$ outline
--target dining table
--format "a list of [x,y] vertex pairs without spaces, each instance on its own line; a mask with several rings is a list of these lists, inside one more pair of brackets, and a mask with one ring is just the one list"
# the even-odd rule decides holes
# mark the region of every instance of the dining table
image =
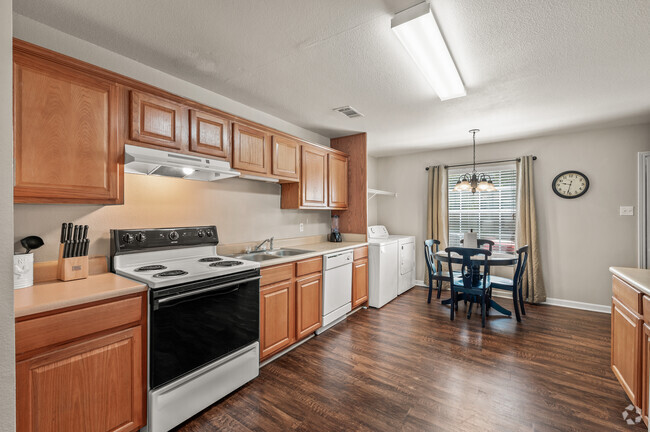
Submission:
[[[499,252],[494,252],[487,257],[491,268],[497,266],[512,266],[516,264],[518,260],[518,255]],[[456,253],[451,253],[449,257],[448,252],[441,250],[435,253],[435,257],[439,264],[448,262],[449,258],[453,264],[463,265],[463,260],[462,256]],[[507,316],[511,316],[512,312],[499,304],[490,297],[489,308],[494,309],[500,313]],[[485,257],[484,255],[476,255],[471,258],[473,262],[476,262],[477,268],[484,261]],[[442,302],[442,304],[452,304],[452,299],[447,299]],[[473,281],[476,283],[479,281]]]

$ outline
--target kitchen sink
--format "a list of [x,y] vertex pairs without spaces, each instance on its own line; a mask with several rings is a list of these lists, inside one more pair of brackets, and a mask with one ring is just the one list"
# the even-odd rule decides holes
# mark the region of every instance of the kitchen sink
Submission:
[[312,252],[313,251],[294,249],[275,249],[271,250],[259,251],[241,254],[233,255],[233,258],[235,258],[259,262],[283,257],[299,255]]

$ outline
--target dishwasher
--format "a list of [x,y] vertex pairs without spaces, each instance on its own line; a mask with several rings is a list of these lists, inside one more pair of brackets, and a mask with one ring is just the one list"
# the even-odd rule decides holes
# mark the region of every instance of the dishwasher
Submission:
[[351,311],[352,282],[352,275],[353,251],[344,251],[323,256],[323,306],[322,327],[315,331],[318,335],[346,318],[347,313]]

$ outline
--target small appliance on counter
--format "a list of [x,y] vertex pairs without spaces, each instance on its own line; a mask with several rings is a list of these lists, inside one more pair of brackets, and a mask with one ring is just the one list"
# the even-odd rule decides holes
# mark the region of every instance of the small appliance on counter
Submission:
[[89,245],[88,232],[89,226],[74,225],[71,223],[62,223],[60,243],[58,263],[57,276],[59,280],[66,281],[88,278],[88,255]]
[[332,242],[342,242],[342,238],[341,234],[339,230],[339,216],[334,214],[331,218],[331,233],[329,237],[329,241]]
[[45,244],[39,236],[28,236],[20,240],[21,245],[26,249],[25,253],[14,255],[14,289],[25,288],[33,285],[33,273],[34,255],[31,251],[39,248]]

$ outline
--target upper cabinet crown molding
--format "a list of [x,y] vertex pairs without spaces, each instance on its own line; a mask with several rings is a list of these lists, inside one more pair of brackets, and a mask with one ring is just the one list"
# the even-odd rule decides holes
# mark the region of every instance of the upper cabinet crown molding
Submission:
[[117,85],[102,78],[97,78],[87,71],[69,67],[18,51],[14,53],[14,152],[15,162],[14,203],[75,203],[118,204],[123,202],[123,146],[119,143],[118,118],[119,93]]

